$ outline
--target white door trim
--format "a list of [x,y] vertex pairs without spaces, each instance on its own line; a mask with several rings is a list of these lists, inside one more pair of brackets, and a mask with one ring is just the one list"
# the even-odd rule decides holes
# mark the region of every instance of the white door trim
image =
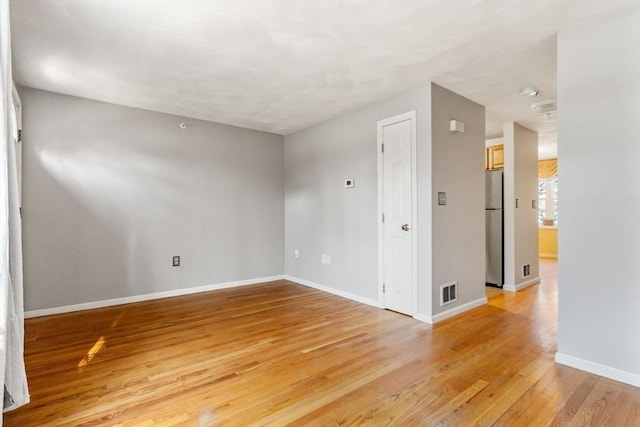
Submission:
[[384,127],[399,122],[407,120],[411,120],[411,202],[412,206],[411,213],[412,219],[411,221],[414,238],[412,240],[412,269],[411,273],[412,281],[411,287],[413,312],[409,314],[415,317],[418,313],[417,306],[417,224],[417,173],[416,142],[416,111],[412,110],[377,122],[377,164],[378,186],[378,299],[381,307],[385,307],[385,302],[383,289],[384,273],[384,250],[383,227],[382,217],[384,205],[383,188],[383,158],[382,147],[383,135],[382,131]]

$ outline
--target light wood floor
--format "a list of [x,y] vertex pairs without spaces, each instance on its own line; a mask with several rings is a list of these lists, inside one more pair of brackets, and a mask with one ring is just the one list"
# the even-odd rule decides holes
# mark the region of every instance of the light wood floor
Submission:
[[518,426],[570,425],[581,426],[640,426],[640,389],[553,363],[556,346],[556,286],[555,261],[542,261],[543,282],[516,294],[505,292],[491,297],[489,304],[433,326],[390,312],[367,306],[284,281],[168,299],[26,320],[26,360],[32,403],[5,416],[5,426],[135,425],[149,426],[287,425],[437,425],[458,426],[481,425]]

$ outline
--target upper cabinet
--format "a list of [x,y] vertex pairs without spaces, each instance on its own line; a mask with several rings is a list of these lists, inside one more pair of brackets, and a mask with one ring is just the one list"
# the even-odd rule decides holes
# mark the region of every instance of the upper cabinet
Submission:
[[485,169],[498,169],[504,167],[504,145],[496,145],[485,148]]

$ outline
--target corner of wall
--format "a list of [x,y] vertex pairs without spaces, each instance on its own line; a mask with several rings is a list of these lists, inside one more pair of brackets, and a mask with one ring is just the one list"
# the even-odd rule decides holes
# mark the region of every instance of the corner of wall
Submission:
[[[431,166],[432,170],[430,186],[432,191],[429,207],[432,215],[431,228],[432,233],[431,274],[431,320],[436,321],[449,313],[457,313],[468,309],[485,297],[485,190],[484,167],[485,139],[485,111],[484,107],[441,86],[431,84]],[[440,285],[451,282],[458,283],[458,300],[449,306],[440,306]],[[451,132],[449,124],[454,119],[465,123],[465,132]],[[435,196],[441,192],[446,193],[446,204],[441,205]]]
[[[537,200],[537,153],[538,137],[537,133],[513,122],[503,124],[504,134],[504,278],[505,288],[514,290],[520,289],[522,284],[529,283],[539,275],[537,209],[534,201]],[[524,276],[523,269],[528,264],[529,275]]]

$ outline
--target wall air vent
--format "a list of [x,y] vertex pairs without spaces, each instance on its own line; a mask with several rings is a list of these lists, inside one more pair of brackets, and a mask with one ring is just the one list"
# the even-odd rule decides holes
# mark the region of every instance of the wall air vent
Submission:
[[453,302],[457,300],[457,282],[451,282],[440,286],[440,305],[443,306]]

